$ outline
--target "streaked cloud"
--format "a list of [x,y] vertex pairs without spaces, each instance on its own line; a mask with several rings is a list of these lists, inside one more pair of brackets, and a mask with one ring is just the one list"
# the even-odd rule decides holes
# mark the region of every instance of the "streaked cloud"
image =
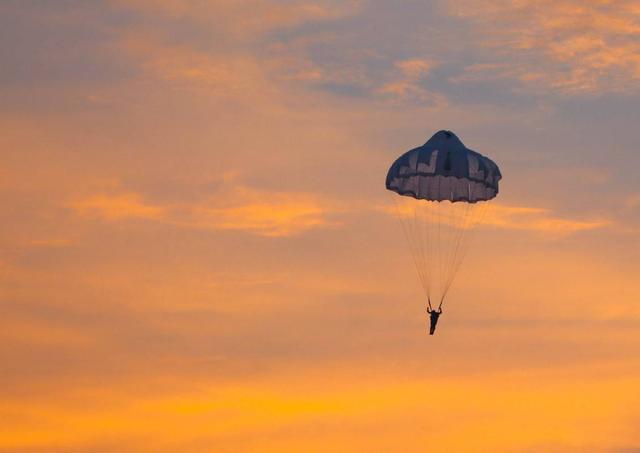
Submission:
[[[492,451],[601,451],[640,442],[637,429],[638,319],[638,132],[632,123],[637,91],[637,6],[632,2],[427,2],[272,0],[177,1],[119,0],[98,2],[0,2],[0,62],[7,75],[0,75],[0,189],[0,400],[0,451],[311,451],[315,450]],[[451,128],[498,162],[506,177],[493,212],[489,212],[454,286],[437,335],[425,336],[425,306],[400,226],[377,206],[385,200],[384,173],[397,155],[442,128]],[[622,96],[585,96],[613,92]]]
[[238,188],[223,201],[210,205],[204,204],[190,209],[191,218],[184,223],[180,221],[177,223],[194,227],[227,230],[241,230],[265,236],[288,236],[312,229],[332,227],[337,224],[329,219],[336,211],[336,206],[313,194],[301,193],[267,192],[246,188]]
[[629,90],[636,91],[640,80],[640,13],[636,2],[623,0],[614,2],[565,0],[559,1],[531,1],[511,2],[499,0],[487,2],[468,1],[451,6],[450,13],[469,20],[476,26],[481,43],[489,49],[496,50],[489,61],[468,65],[464,74],[451,80],[507,78],[514,79],[527,89],[541,90],[548,89],[568,94],[593,93]]
[[79,331],[69,326],[65,327],[57,326],[52,325],[44,320],[38,323],[31,320],[10,319],[9,322],[3,322],[0,334],[2,341],[25,345],[44,345],[70,346],[75,347],[80,346],[85,347],[91,343],[91,337],[84,332]]
[[109,195],[99,195],[71,202],[69,206],[82,217],[95,218],[110,221],[133,219],[146,219],[183,227],[216,230],[238,230],[264,236],[288,236],[312,229],[332,227],[338,224],[329,218],[338,211],[337,204],[329,202],[316,195],[302,192],[277,192],[261,191],[245,187],[234,187],[211,199],[189,204],[177,203],[160,205],[145,201],[140,194],[128,193]]
[[454,205],[448,208],[433,210],[432,214],[427,214],[427,210],[420,210],[416,211],[413,198],[406,201],[397,201],[395,206],[388,205],[382,206],[378,209],[394,216],[410,218],[417,214],[423,221],[440,222],[462,228],[467,224],[463,219],[468,218],[468,226],[483,225],[503,229],[519,230],[535,232],[551,235],[561,235],[607,227],[612,225],[612,220],[600,218],[585,220],[566,218],[555,215],[551,209],[538,207],[512,206],[505,205],[495,202],[489,203],[485,206],[481,205],[475,205],[466,210],[463,204]]
[[640,193],[634,193],[627,196],[624,201],[624,205],[626,208],[631,210],[636,209],[640,206]]
[[274,30],[291,27],[305,23],[333,19],[357,13],[363,4],[362,0],[332,1],[320,3],[307,0],[295,0],[283,4],[266,0],[219,0],[212,2],[201,2],[194,4],[171,0],[152,1],[146,0],[122,1],[118,0],[116,3],[127,9],[138,10],[147,14],[160,14],[172,19],[186,19],[199,24],[217,25],[226,34],[230,35],[235,39],[257,39],[265,33]]
[[120,40],[118,44],[124,52],[132,57],[145,75],[165,83],[173,89],[205,94],[209,96],[232,100],[245,99],[251,97],[255,100],[262,99],[270,94],[271,89],[264,79],[264,70],[257,59],[249,56],[229,55],[224,58],[186,46],[181,46],[164,42],[161,36],[150,35],[138,33],[130,33]]
[[111,221],[123,219],[143,219],[158,220],[164,217],[166,210],[162,207],[149,204],[143,201],[141,195],[134,193],[126,193],[115,195],[98,195],[72,202],[68,205],[80,215],[84,217],[94,217]]
[[384,95],[390,95],[396,100],[404,102],[409,102],[438,107],[442,107],[446,104],[446,100],[443,95],[433,92],[425,88],[425,82],[434,64],[424,59],[411,59],[400,61],[395,63],[395,67],[401,73],[396,79],[385,83],[377,91]]
[[508,206],[496,204],[487,210],[487,214],[482,221],[483,224],[500,228],[535,231],[543,233],[554,234],[567,234],[576,232],[603,228],[611,225],[611,221],[607,219],[599,219],[581,220],[558,217],[554,215],[552,210],[544,208]]

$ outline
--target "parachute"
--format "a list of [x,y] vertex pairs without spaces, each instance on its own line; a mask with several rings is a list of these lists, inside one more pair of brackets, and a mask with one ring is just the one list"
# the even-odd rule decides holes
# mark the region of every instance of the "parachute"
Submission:
[[396,206],[396,211],[405,232],[418,275],[430,307],[432,302],[441,308],[465,257],[474,228],[480,223],[487,211],[488,201],[496,197],[499,191],[498,184],[502,176],[498,167],[492,160],[466,147],[453,132],[442,130],[433,135],[424,145],[410,150],[398,158],[389,169],[386,180],[386,186]]

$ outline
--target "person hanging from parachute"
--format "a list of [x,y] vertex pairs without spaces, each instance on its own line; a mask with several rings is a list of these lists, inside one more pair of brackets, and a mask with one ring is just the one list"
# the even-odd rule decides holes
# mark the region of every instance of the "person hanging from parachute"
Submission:
[[436,327],[439,317],[442,313],[442,308],[443,307],[439,306],[437,311],[432,309],[430,301],[428,303],[427,311],[430,316],[430,335],[434,335]]
[[[426,143],[403,154],[391,166],[387,174],[386,187],[392,194],[412,255],[418,275],[428,302],[427,312],[430,316],[430,334],[433,335],[447,295],[466,254],[471,231],[481,220],[486,211],[487,202],[496,197],[499,191],[498,184],[502,176],[497,164],[487,157],[466,147],[452,131],[441,130],[433,135]],[[438,302],[438,310],[433,310],[431,300]]]

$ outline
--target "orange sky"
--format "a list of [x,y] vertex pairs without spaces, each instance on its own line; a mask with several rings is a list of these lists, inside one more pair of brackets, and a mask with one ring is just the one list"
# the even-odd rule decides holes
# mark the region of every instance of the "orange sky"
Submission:
[[[640,450],[640,303],[640,208],[638,106],[640,99],[640,9],[635,1],[326,1],[224,0],[208,1],[70,1],[56,2],[0,2],[0,367],[0,451],[22,451],[261,451],[555,451],[624,452]],[[504,175],[496,208],[482,227],[456,282],[435,336],[428,336],[423,297],[400,226],[391,215],[383,183],[387,168],[399,154],[424,142],[439,129],[452,129],[468,146],[494,158]]]

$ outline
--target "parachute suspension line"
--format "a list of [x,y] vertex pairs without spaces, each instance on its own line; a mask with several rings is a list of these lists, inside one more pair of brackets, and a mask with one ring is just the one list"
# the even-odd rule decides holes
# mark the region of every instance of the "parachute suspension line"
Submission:
[[460,269],[473,240],[476,236],[477,226],[483,223],[488,212],[491,208],[490,204],[485,201],[476,203],[470,208],[472,214],[468,216],[463,227],[467,232],[462,239],[459,249],[459,254],[453,264],[454,268],[453,269],[448,283],[443,294],[443,300],[448,292],[459,270]]
[[[449,284],[457,261],[455,252],[463,237],[465,229],[461,229],[463,223],[468,217],[468,204],[417,200],[408,205],[413,207],[413,212],[417,213],[410,232],[412,250],[416,255],[416,263],[419,275],[423,280],[423,284],[429,301],[434,290],[441,304],[442,296]],[[461,207],[465,207],[464,212],[458,212]],[[433,284],[440,285],[434,288]]]
[[429,234],[429,230],[428,226],[430,221],[430,215],[432,212],[432,202],[426,201],[420,201],[420,205],[415,207],[419,210],[421,217],[419,228],[419,234],[422,241],[420,249],[426,278],[425,280],[425,284],[427,288],[427,295],[429,302],[431,298],[432,284],[433,279],[431,261],[431,254],[430,249],[432,242]]
[[[430,259],[429,248],[429,239],[427,235],[428,231],[425,227],[427,225],[425,215],[430,212],[429,207],[430,203],[425,200],[415,200],[410,203],[414,216],[414,224],[413,237],[417,239],[416,252],[418,257],[419,271],[422,286],[429,301],[431,297],[431,292],[432,270],[429,264]],[[422,179],[418,181],[419,190],[421,190]]]
[[426,218],[423,229],[423,232],[426,236],[427,240],[427,247],[425,251],[427,258],[427,267],[430,273],[429,287],[430,295],[431,295],[432,284],[433,278],[433,263],[434,259],[432,250],[435,239],[433,236],[431,229],[431,225],[433,224],[434,210],[436,205],[434,201],[427,201],[424,205],[425,212]]
[[424,266],[421,266],[419,254],[420,249],[416,241],[416,236],[415,234],[417,230],[416,226],[417,224],[415,217],[415,210],[414,210],[411,224],[409,220],[410,216],[406,214],[407,209],[403,209],[400,203],[397,199],[397,195],[389,193],[390,196],[396,209],[397,216],[408,244],[418,277],[425,293],[429,293],[427,286],[425,285],[424,270]]
[[417,258],[418,268],[417,270],[419,274],[421,282],[422,287],[426,295],[427,287],[425,282],[426,274],[425,276],[424,261],[421,252],[421,242],[420,231],[419,227],[420,223],[419,213],[416,209],[412,209],[412,225],[413,227],[412,234],[414,241],[415,253]]
[[445,236],[443,239],[443,222],[446,221],[447,207],[443,202],[437,202],[438,216],[438,256],[439,260],[438,265],[439,276],[438,287],[438,293],[441,294],[445,276],[446,270],[444,266],[445,259],[445,255],[448,250],[447,238],[449,240],[448,230],[445,230]]
[[412,230],[413,246],[414,250],[413,252],[416,256],[417,270],[420,280],[420,281],[426,294],[427,289],[425,285],[425,273],[423,259],[421,255],[421,239],[419,235],[419,221],[417,209],[413,209],[411,213],[412,215]]
[[[442,303],[457,273],[457,260],[460,249],[464,247],[464,242],[468,233],[469,225],[474,209],[470,203],[466,203],[462,205],[451,205],[456,217],[452,221],[452,226],[453,230],[452,239],[450,250],[450,258],[447,264],[447,279],[443,287],[441,303]],[[456,210],[460,211],[458,214]]]
[[442,226],[442,219],[443,213],[441,202],[437,202],[437,228],[438,234],[437,238],[438,258],[438,282],[439,284],[438,289],[438,293],[442,293],[443,276],[443,272],[442,257],[443,253]]
[[[440,304],[444,302],[446,296],[451,286],[459,268],[458,264],[459,252],[464,248],[464,244],[468,231],[472,217],[473,209],[471,203],[465,203],[460,209],[461,212],[453,219],[451,223],[453,231],[451,237],[450,255],[446,270],[446,279],[443,285]],[[460,206],[452,205],[453,212]]]
[[[402,226],[403,231],[407,240],[409,247],[416,269],[419,278],[422,284],[422,279],[419,262],[417,254],[417,249],[414,243],[414,235],[408,231],[413,225],[410,225],[408,220],[403,219],[405,214],[401,211],[401,207],[397,204],[396,204],[398,211],[398,218]],[[395,199],[394,197],[394,202],[397,203]]]
[[428,276],[427,274],[428,270],[425,264],[425,259],[423,251],[424,248],[422,235],[420,213],[418,209],[414,207],[413,212],[413,231],[412,235],[415,241],[414,245],[417,258],[418,272],[423,288],[426,294],[429,295]]
[[[475,235],[475,226],[482,222],[490,204],[485,202],[471,203],[454,203],[447,201],[438,201],[398,198],[397,194],[390,194],[404,234],[408,243],[417,274],[431,310],[437,303],[440,310],[469,250],[471,241]],[[432,296],[435,296],[432,304]]]
[[453,253],[459,231],[458,226],[459,219],[457,215],[457,207],[454,203],[447,202],[446,206],[443,201],[442,208],[443,214],[446,215],[445,220],[447,229],[445,255],[444,263],[441,269],[440,298],[440,305],[442,302],[442,297],[444,294],[444,289],[449,278],[452,267],[451,262],[453,257]]
[[454,249],[452,253],[451,267],[449,273],[449,277],[443,289],[443,295],[442,293],[443,302],[454,280],[461,263],[461,258],[464,254],[469,227],[473,216],[469,214],[469,211],[473,209],[470,204],[466,204],[464,216],[458,228],[458,233]]

